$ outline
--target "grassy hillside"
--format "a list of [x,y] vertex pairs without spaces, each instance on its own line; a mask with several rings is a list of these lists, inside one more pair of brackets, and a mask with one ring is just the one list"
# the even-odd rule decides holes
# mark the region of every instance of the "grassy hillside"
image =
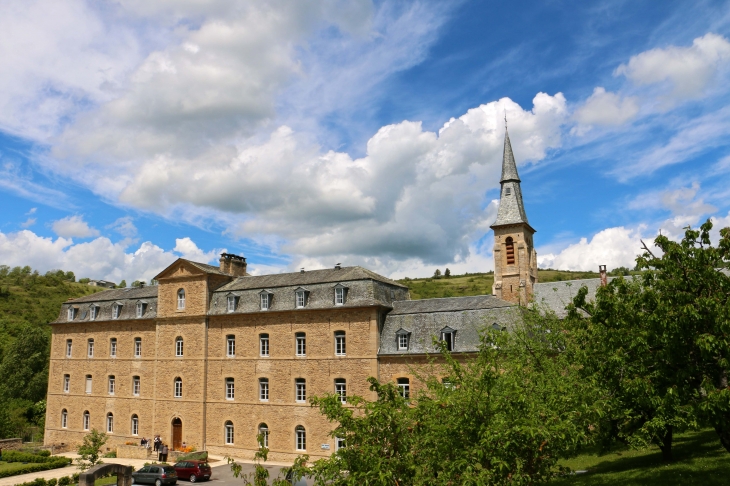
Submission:
[[69,299],[104,290],[76,282],[73,273],[60,271],[49,272],[42,276],[28,267],[11,268],[0,264],[0,438],[22,436],[29,427],[42,424],[45,413],[45,397],[47,386],[49,351],[51,328],[47,324],[57,318],[62,303]]
[[[448,297],[454,297],[491,294],[494,281],[493,271],[486,273],[470,273],[462,275],[453,275],[449,277],[412,279],[407,278],[398,281],[409,287],[412,299],[418,299]],[[600,275],[596,272],[567,271],[547,269],[538,271],[538,278],[540,282],[548,282],[596,278]]]

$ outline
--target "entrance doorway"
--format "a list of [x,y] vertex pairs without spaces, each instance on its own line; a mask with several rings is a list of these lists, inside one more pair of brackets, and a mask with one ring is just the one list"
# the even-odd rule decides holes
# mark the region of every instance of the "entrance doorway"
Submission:
[[172,450],[180,450],[182,447],[182,422],[180,418],[174,418],[172,422]]

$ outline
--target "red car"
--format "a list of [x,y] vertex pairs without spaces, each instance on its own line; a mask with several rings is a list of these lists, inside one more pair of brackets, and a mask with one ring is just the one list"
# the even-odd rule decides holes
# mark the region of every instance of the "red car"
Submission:
[[178,479],[187,479],[191,482],[195,482],[198,480],[209,480],[211,476],[211,469],[209,464],[205,461],[193,460],[187,460],[185,461],[180,461],[173,466],[177,474]]

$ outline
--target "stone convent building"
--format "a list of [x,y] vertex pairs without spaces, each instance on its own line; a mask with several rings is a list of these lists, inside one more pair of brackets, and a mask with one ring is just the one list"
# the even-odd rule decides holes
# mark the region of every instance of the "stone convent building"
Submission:
[[371,398],[367,377],[396,382],[405,396],[415,392],[418,385],[411,371],[436,351],[431,338],[443,339],[454,353],[465,355],[477,351],[480,330],[486,326],[511,327],[516,306],[542,294],[559,310],[561,294],[538,283],[533,233],[524,209],[520,182],[508,135],[505,136],[500,203],[494,231],[495,283],[492,295],[411,301],[407,287],[364,268],[336,266],[330,269],[258,276],[249,276],[245,258],[223,253],[218,267],[180,259],[156,276],[157,286],[108,290],[66,302],[53,324],[45,438],[47,444],[78,444],[91,428],[109,433],[109,447],[159,435],[176,450],[183,442],[212,453],[251,457],[258,447],[257,436],[263,432],[272,460],[288,460],[304,452],[316,459],[337,449],[342,444],[328,435],[332,427],[307,401],[313,395],[336,392],[344,403],[353,394]]

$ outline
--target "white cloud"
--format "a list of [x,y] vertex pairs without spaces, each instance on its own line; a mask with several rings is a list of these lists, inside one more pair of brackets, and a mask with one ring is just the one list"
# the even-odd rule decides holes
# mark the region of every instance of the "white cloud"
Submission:
[[626,97],[622,98],[619,94],[608,92],[602,87],[596,87],[591,95],[582,106],[578,107],[574,114],[574,118],[580,123],[584,125],[589,125],[610,126],[621,125],[635,118],[639,111],[638,103],[636,97]]
[[54,269],[72,270],[78,278],[85,277],[120,282],[123,278],[129,282],[136,280],[149,280],[181,256],[192,257],[201,262],[209,262],[219,250],[205,252],[201,250],[188,238],[176,239],[176,248],[172,251],[166,251],[148,241],[141,244],[136,250],[130,251],[121,243],[112,243],[107,237],[99,237],[87,242],[76,244],[70,239],[61,237],[55,239],[39,236],[27,229],[14,233],[0,233],[0,264],[12,266],[29,266],[42,272]]
[[36,213],[37,209],[36,207],[32,207],[26,214],[27,215],[31,215]]
[[[581,238],[579,242],[571,245],[556,254],[550,253],[543,255],[538,251],[538,264],[540,268],[551,268],[564,270],[585,271],[597,271],[599,265],[607,265],[608,270],[621,266],[634,268],[636,256],[642,253],[640,240],[646,228],[642,226],[632,229],[621,226],[617,227],[604,229],[593,236],[589,242],[587,238]],[[651,242],[645,239],[647,245],[651,245]]]
[[126,238],[131,239],[136,238],[138,231],[134,224],[131,216],[125,216],[119,218],[114,222],[106,227],[112,229]]
[[52,230],[59,236],[65,238],[71,238],[75,237],[84,238],[99,236],[99,231],[91,227],[85,222],[81,216],[76,215],[63,218],[52,223]]
[[176,239],[176,245],[173,251],[180,253],[182,258],[198,262],[207,263],[216,259],[219,254],[226,252],[226,249],[214,249],[208,252],[202,250],[188,237]]
[[671,96],[677,99],[693,97],[702,94],[707,87],[715,80],[719,70],[723,68],[730,60],[730,42],[722,36],[713,33],[709,33],[701,37],[694,39],[692,46],[688,47],[671,46],[664,48],[657,48],[646,51],[630,58],[628,64],[621,64],[615,71],[614,75],[623,75],[638,85],[645,85],[663,82],[669,82],[672,87]]
[[19,225],[23,228],[28,228],[32,226],[37,222],[37,218],[29,218],[24,222]]

